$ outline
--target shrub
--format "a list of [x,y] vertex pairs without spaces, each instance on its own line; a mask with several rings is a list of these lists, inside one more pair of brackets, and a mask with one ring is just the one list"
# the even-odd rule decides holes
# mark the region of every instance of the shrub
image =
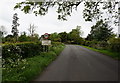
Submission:
[[108,45],[109,44],[105,41],[96,41],[92,40],[94,41],[85,41],[83,44],[83,45],[91,47],[98,49],[107,49]]
[[84,44],[85,46],[89,46],[90,45],[90,41],[85,41]]
[[113,38],[109,39],[106,43],[106,41],[85,41],[83,44],[83,45],[91,47],[98,49],[103,49],[110,50],[116,52],[120,52],[120,38]]
[[63,44],[60,42],[52,42],[52,46],[57,46]]
[[109,49],[113,51],[120,52],[120,38],[113,38],[108,41],[109,45]]
[[97,44],[97,48],[100,49],[108,49],[109,44],[105,41],[99,41]]
[[36,43],[29,42],[25,43],[21,43],[11,44],[3,45],[2,49],[3,48],[2,52],[3,50],[3,54],[2,55],[4,56],[2,56],[4,59],[9,57],[14,58],[16,56],[21,56],[23,58],[34,56],[38,54],[42,51],[41,44],[42,43]]

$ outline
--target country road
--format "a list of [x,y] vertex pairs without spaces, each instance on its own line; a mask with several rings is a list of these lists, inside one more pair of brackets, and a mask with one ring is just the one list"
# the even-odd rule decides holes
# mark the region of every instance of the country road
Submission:
[[66,47],[65,48],[57,58],[57,59],[50,64],[43,72],[40,76],[39,76],[33,81],[118,81],[118,61],[113,59],[110,57],[106,56],[102,54],[88,49],[81,46],[75,45],[66,45]]

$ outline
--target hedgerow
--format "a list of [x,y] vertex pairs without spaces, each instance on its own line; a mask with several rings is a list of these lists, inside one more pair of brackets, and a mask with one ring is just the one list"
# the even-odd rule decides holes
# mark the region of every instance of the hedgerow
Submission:
[[98,49],[103,49],[110,50],[114,52],[120,52],[120,38],[111,38],[110,40],[106,41],[86,41],[88,40],[84,41],[83,45],[91,47]]
[[42,43],[38,43],[28,42],[26,43],[21,43],[11,44],[3,45],[3,50],[2,67],[2,72],[3,70],[2,78],[2,82],[5,83],[3,82],[8,82],[12,81],[23,83],[27,82],[34,78],[34,77],[43,71],[46,66],[52,62],[63,49],[64,47],[65,46],[61,43],[57,44],[59,43],[54,42],[54,45],[53,42],[51,47],[50,45],[50,49],[49,52],[43,52],[43,48],[41,44]]
[[109,47],[112,51],[119,52],[120,52],[120,38],[112,38],[114,39],[110,39],[109,42]]
[[11,58],[15,58],[17,56],[24,58],[25,58],[37,55],[38,54],[42,51],[42,47],[41,43],[40,43],[26,42],[28,43],[24,42],[26,43],[18,43],[12,44],[14,43],[5,45],[2,46],[2,55],[3,59],[10,57]]

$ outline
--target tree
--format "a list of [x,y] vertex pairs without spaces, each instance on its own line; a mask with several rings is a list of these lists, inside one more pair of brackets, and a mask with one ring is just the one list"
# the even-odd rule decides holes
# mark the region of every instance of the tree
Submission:
[[55,32],[56,33],[52,33],[50,36],[50,38],[52,41],[59,42],[61,41],[60,36]]
[[84,5],[83,16],[85,19],[85,21],[91,21],[95,19],[97,20],[101,19],[104,15],[106,12],[107,14],[109,16],[104,19],[110,21],[112,20],[109,18],[113,18],[114,22],[114,23],[118,23],[118,19],[117,21],[118,15],[119,10],[118,12],[119,9],[120,11],[120,7],[118,8],[119,1],[117,0],[108,1],[102,0],[93,1],[95,0],[88,1],[84,0],[74,0],[70,1],[58,0],[60,1],[56,0],[52,1],[50,0],[46,0],[39,2],[38,2],[34,0],[29,0],[31,1],[26,0],[26,1],[15,4],[17,5],[13,8],[17,9],[16,8],[22,9],[20,10],[24,12],[24,13],[28,13],[32,11],[32,14],[33,12],[36,16],[39,15],[43,15],[47,14],[48,10],[52,7],[55,7],[58,14],[58,19],[63,20],[67,20],[67,16],[71,16],[71,14],[73,10],[77,10],[78,6],[83,3]]
[[29,32],[31,37],[33,37],[34,33],[35,33],[36,27],[33,23],[33,26],[31,23],[30,26],[28,29]]
[[66,32],[62,32],[58,34],[60,36],[61,42],[63,42],[67,43],[68,38],[68,34]]
[[94,24],[91,28],[90,34],[87,36],[87,39],[91,40],[102,41],[106,41],[110,38],[109,37],[113,35],[112,28],[107,24],[108,23],[103,21],[103,20],[101,20],[97,22],[95,26]]
[[35,33],[34,34],[32,38],[33,41],[36,42],[40,41],[39,38],[39,34]]
[[12,32],[14,37],[16,40],[16,42],[18,38],[18,34],[19,32],[17,28],[20,24],[18,22],[18,18],[19,20],[18,15],[16,12],[13,16],[13,22],[11,23],[13,23],[12,27],[12,31],[10,32]]
[[5,38],[5,42],[15,42],[15,40],[13,36],[14,35],[7,35]]
[[26,32],[22,32],[19,38],[17,39],[21,42],[29,41],[29,38],[26,34]]
[[76,29],[72,29],[71,33],[70,31],[69,34],[69,40],[72,41],[72,42],[77,44],[81,42],[79,41],[83,38],[81,38],[82,32],[80,29],[81,26],[77,26]]

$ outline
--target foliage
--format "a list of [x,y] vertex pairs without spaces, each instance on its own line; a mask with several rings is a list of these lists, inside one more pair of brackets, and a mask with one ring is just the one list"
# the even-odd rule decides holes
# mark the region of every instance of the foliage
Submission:
[[26,32],[23,32],[18,39],[18,41],[23,42],[29,41],[29,37],[26,35]]
[[88,46],[89,46],[91,41],[84,41],[83,45]]
[[5,42],[15,42],[15,40],[13,36],[14,35],[7,35],[5,38]]
[[104,41],[99,41],[97,44],[97,48],[100,49],[108,49],[109,47],[109,46],[108,42]]
[[109,44],[109,48],[113,51],[120,52],[120,38],[113,38],[108,41]]
[[115,37],[111,38],[107,41],[86,41],[88,40],[84,41],[83,45],[91,47],[98,49],[104,49],[102,50],[106,49],[104,50],[110,50],[114,52],[120,52],[120,38],[113,38]]
[[18,35],[18,31],[17,27],[19,26],[18,19],[20,18],[17,17],[18,15],[16,12],[13,16],[13,20],[12,31],[11,32],[13,33],[13,37],[17,38],[15,39],[17,40]]
[[[28,58],[23,59],[19,57],[15,60],[17,61],[13,61],[13,58],[11,58],[3,59],[3,72],[2,81],[5,82],[11,81],[18,82],[22,82],[26,83],[30,81],[39,74],[42,73],[42,72],[45,68],[46,67],[56,58],[63,49],[64,47],[64,45],[58,45],[57,47],[55,46],[53,47],[52,46],[50,51],[46,53],[47,52],[43,52],[39,54],[37,55],[39,56],[35,56]],[[52,48],[54,48],[56,47],[56,49],[52,49]],[[6,62],[7,59],[7,64]]]
[[18,37],[18,41],[21,42],[39,42],[39,35],[34,33],[32,36],[28,36],[27,37],[26,32],[24,32]]
[[107,41],[108,40],[111,35],[112,37],[113,32],[112,34],[112,28],[109,26],[108,25],[105,21],[104,23],[103,20],[98,21],[95,25],[94,24],[91,28],[91,29],[90,33],[87,38],[89,40],[103,41]]
[[[39,42],[40,40],[39,39],[39,35],[36,33],[33,34],[33,36],[30,36],[26,35],[26,32],[22,32],[20,36],[17,37],[18,41],[17,39],[17,42]],[[5,38],[1,38],[4,40],[1,42],[5,43],[9,42],[10,43],[16,43],[16,40],[13,35],[9,35],[9,33]]]
[[51,41],[58,42],[62,41],[61,40],[59,35],[55,32],[56,33],[52,33],[50,36]]
[[71,33],[70,31],[68,35],[68,40],[72,41],[70,42],[76,44],[80,44],[80,43],[82,40],[82,38],[80,37],[82,33],[81,29],[80,31],[80,26],[77,26],[76,29],[72,29]]
[[3,48],[2,52],[3,50],[3,56],[2,56],[5,60],[5,58],[9,58],[9,57],[13,58],[17,56],[19,56],[23,58],[25,58],[37,55],[38,54],[42,51],[41,44],[42,43],[36,43],[28,42],[24,43],[23,41],[23,43],[9,44],[5,45],[1,48]]
[[61,42],[52,42],[52,46],[63,45]]
[[62,42],[66,43],[68,39],[68,33],[64,32],[63,32],[59,33],[59,34],[61,41]]
[[32,37],[30,35],[29,38],[30,36],[30,41],[39,42],[39,35],[36,33],[34,33]]
[[82,44],[84,40],[82,39],[81,34],[82,36],[82,31],[80,30],[80,26],[78,26],[74,29],[72,29],[72,31],[68,33],[66,32],[57,33],[53,33],[51,34],[49,39],[50,39],[55,42],[60,42],[67,43],[78,44]]
[[54,0],[56,1],[45,0],[42,2],[37,2],[33,0],[33,2],[26,0],[26,1],[15,4],[17,5],[13,8],[17,9],[16,8],[22,9],[20,10],[24,12],[24,13],[28,13],[32,11],[32,14],[33,12],[36,16],[39,15],[43,15],[47,14],[47,13],[51,7],[55,7],[58,14],[58,19],[63,20],[67,20],[67,16],[71,16],[71,12],[72,14],[73,10],[77,10],[78,6],[82,4],[85,6],[83,12],[83,17],[84,17],[86,21],[91,21],[95,19],[97,20],[101,18],[103,18],[103,17],[106,12],[108,16],[105,17],[105,20],[111,21],[112,18],[114,21],[114,23],[118,23],[118,19],[117,21],[118,16],[118,12],[117,7],[118,9],[117,5],[118,7],[118,0],[107,1],[101,0],[96,1],[92,0],[90,2],[85,0],[78,0],[66,1],[62,0],[60,1]]

